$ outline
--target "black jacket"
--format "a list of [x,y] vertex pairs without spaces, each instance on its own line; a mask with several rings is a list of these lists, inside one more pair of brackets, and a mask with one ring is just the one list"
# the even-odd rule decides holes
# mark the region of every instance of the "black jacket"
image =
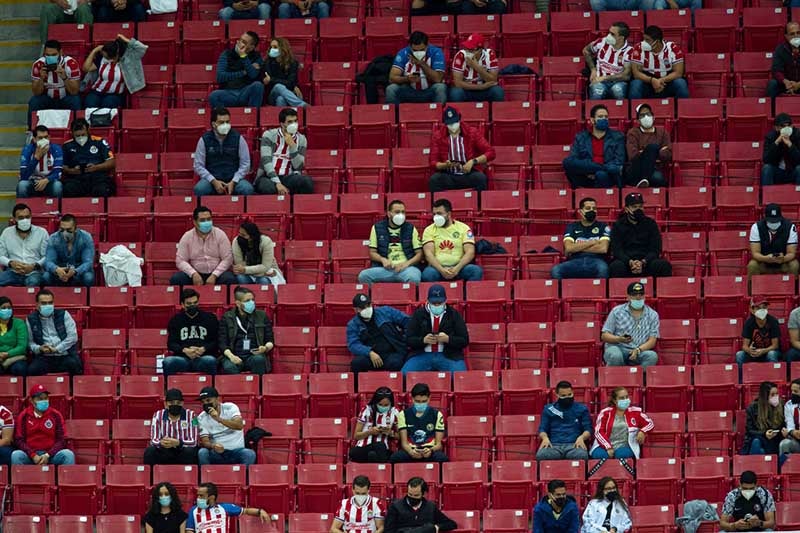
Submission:
[[[782,438],[780,434],[776,435],[773,439],[767,439],[765,433],[767,429],[773,429],[778,431],[786,426],[785,421],[776,427],[764,428],[759,427],[758,422],[758,401],[756,398],[746,409],[746,429],[743,443],[742,454],[748,454],[753,439],[760,438],[765,453],[770,454],[779,454],[779,445]],[[783,410],[782,404],[778,409]]]
[[795,167],[800,164],[800,129],[794,127],[790,140],[793,147],[787,148],[782,142],[779,147],[775,142],[779,136],[779,132],[773,129],[767,133],[764,140],[763,153],[762,159],[764,164],[769,164],[777,167],[784,158],[786,162],[786,170],[787,174],[791,174]]
[[[458,311],[448,304],[440,325],[439,331],[448,335],[449,341],[444,347],[444,354],[448,359],[459,360],[463,359],[463,350],[469,345],[469,337],[465,321]],[[407,343],[413,354],[421,353],[427,345],[423,341],[424,337],[432,332],[431,317],[424,303],[414,311],[407,325]]]
[[[219,325],[219,351],[221,355],[229,348],[237,356],[243,355],[236,353],[236,343],[237,339],[242,333],[236,321],[237,313],[237,308],[236,307],[224,313]],[[268,342],[274,342],[273,326],[271,321],[264,311],[256,309],[250,317],[253,322],[255,330],[254,332],[258,346],[250,346],[254,349],[264,345]]]
[[277,83],[285,86],[288,90],[293,91],[297,85],[298,77],[298,62],[293,60],[287,71],[283,69],[277,59],[269,57],[264,60],[265,62],[262,71],[262,80],[265,74],[270,75],[270,82],[266,89],[267,95]]
[[612,226],[611,237],[611,251],[614,258],[626,264],[631,260],[644,260],[649,263],[660,257],[662,250],[662,240],[657,223],[651,217],[646,217],[640,222],[634,225],[628,218],[627,214],[623,212]]
[[190,318],[186,313],[182,311],[171,318],[168,325],[168,348],[174,355],[183,356],[182,349],[191,346],[203,346],[207,355],[217,355],[219,321],[213,313],[200,310],[195,318]]
[[384,533],[401,533],[408,530],[430,526],[431,533],[436,530],[432,526],[438,526],[440,531],[451,531],[458,527],[454,521],[441,512],[435,502],[423,499],[422,506],[417,510],[412,509],[405,497],[393,501],[389,507],[386,516]]

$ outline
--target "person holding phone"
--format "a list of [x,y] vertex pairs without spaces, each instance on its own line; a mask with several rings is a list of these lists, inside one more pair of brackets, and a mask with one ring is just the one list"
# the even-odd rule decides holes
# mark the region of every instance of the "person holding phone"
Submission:
[[772,494],[764,487],[758,484],[758,479],[755,472],[748,470],[741,473],[739,487],[732,490],[726,496],[720,516],[719,526],[722,531],[772,531],[776,525],[776,505]]
[[447,462],[449,457],[444,453],[442,440],[445,433],[445,423],[442,411],[430,406],[430,398],[431,394],[429,386],[423,383],[417,383],[412,387],[411,394],[414,405],[400,412],[397,418],[397,423],[400,439],[400,449],[391,455],[390,459],[391,463],[416,462]]
[[657,354],[654,350],[659,334],[660,319],[658,313],[653,309],[645,304],[645,293],[644,284],[637,282],[629,283],[627,288],[628,302],[614,307],[607,318],[602,330],[601,339],[605,344],[604,359],[607,366],[639,366],[646,367],[656,364],[658,360]]
[[758,396],[746,409],[746,431],[741,454],[748,455],[778,454],[780,443],[782,439],[782,431],[785,427],[784,409],[777,386],[774,382],[765,381],[760,384]]
[[204,387],[198,396],[204,410],[196,418],[199,428],[200,449],[198,453],[198,461],[200,465],[215,464],[240,464],[249,465],[256,463],[256,453],[251,449],[245,447],[244,430],[245,422],[237,405],[231,402],[221,402],[219,393],[215,387]]

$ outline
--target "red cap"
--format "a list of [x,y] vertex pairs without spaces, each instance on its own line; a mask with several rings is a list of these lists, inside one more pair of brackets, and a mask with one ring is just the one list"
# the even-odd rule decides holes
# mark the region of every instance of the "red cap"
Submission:
[[768,304],[769,302],[767,297],[762,295],[756,295],[751,297],[751,306],[758,306],[764,304]]
[[49,392],[45,386],[41,384],[37,384],[33,386],[29,392],[29,396],[31,397],[35,397],[41,394],[49,394]]
[[485,40],[483,35],[478,33],[474,33],[469,35],[467,39],[462,42],[462,46],[463,48],[472,50],[484,46]]

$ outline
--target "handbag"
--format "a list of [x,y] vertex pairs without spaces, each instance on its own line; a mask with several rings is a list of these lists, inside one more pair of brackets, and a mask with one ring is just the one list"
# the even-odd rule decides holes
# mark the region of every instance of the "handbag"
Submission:
[[88,118],[89,123],[91,127],[110,127],[112,124],[112,114],[111,109],[105,108],[98,108],[91,112]]

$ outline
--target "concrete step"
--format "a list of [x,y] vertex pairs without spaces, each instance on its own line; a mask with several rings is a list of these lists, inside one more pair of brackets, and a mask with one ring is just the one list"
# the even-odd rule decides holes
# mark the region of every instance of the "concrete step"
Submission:
[[0,0],[0,18],[4,19],[19,18],[34,18],[38,19],[41,11],[41,6],[47,3],[40,0]]
[[18,172],[19,164],[20,153],[22,149],[22,144],[21,142],[18,148],[10,146],[5,146],[0,149],[0,171],[11,171]]
[[29,61],[0,61],[0,72],[2,72],[3,81],[12,82],[30,82],[31,78],[31,68],[33,60]]
[[[2,35],[2,40],[26,40],[38,38],[39,26],[39,18],[38,13],[35,17],[27,18],[11,18],[0,20],[0,35]],[[2,4],[0,4],[0,10],[2,10]]]
[[8,40],[0,41],[0,61],[24,61],[30,64],[41,55],[41,45],[37,39],[32,40]]
[[19,104],[26,103],[29,99],[31,95],[30,82],[10,82],[2,81],[0,84],[0,104]]
[[18,178],[18,174],[13,175],[8,175],[2,171],[0,171],[0,219],[7,219],[10,217],[12,208],[16,202],[16,185]]
[[22,103],[18,104],[6,104],[0,105],[0,127],[5,126],[25,126],[27,119],[27,105]]

